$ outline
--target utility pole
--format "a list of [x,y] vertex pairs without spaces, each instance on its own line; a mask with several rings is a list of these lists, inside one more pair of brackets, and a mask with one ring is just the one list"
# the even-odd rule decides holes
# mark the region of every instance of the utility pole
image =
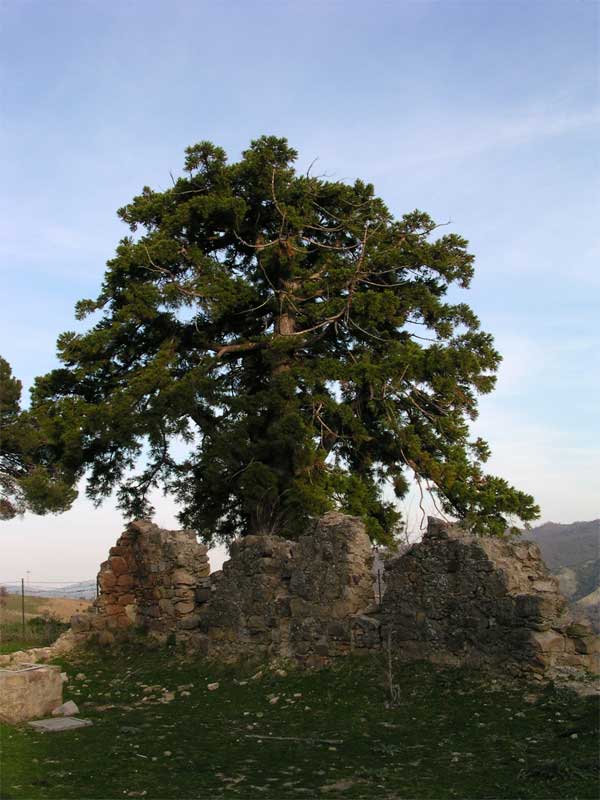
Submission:
[[22,609],[22,628],[23,638],[25,638],[25,599],[24,580],[25,579],[21,578],[21,587]]

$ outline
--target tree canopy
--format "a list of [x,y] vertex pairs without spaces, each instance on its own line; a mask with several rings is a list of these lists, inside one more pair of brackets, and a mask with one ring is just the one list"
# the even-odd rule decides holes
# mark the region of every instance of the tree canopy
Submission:
[[283,138],[261,137],[231,164],[222,148],[204,141],[187,149],[183,175],[163,192],[146,188],[117,214],[131,229],[109,261],[99,297],[77,303],[77,318],[93,317],[87,333],[64,332],[57,340],[62,367],[37,379],[32,395],[32,417],[47,439],[46,454],[74,484],[87,472],[87,493],[98,502],[116,490],[120,506],[133,517],[152,513],[147,494],[158,486],[176,497],[182,523],[199,531],[207,541],[226,540],[241,533],[274,531],[293,537],[304,529],[308,518],[335,507],[363,518],[373,539],[388,540],[401,519],[393,498],[404,498],[411,478],[431,493],[442,511],[459,517],[475,532],[498,534],[516,519],[527,521],[538,515],[532,498],[482,469],[490,453],[484,440],[470,440],[469,423],[477,415],[477,395],[491,392],[501,357],[468,304],[448,302],[449,287],[468,287],[474,270],[466,239],[450,231],[438,236],[438,227],[428,215],[416,210],[396,220],[369,183],[336,181],[294,170],[297,154]]
[[20,403],[22,387],[21,382],[13,376],[10,364],[0,356],[0,520],[9,520],[29,510],[35,513],[56,512],[65,511],[78,495],[69,482],[63,480],[54,455],[49,463],[45,453],[45,444],[42,431],[26,413],[22,412]]

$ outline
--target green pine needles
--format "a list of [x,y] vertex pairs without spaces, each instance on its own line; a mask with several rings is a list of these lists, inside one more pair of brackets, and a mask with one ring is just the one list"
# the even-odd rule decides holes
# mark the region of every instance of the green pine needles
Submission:
[[50,511],[57,513],[67,510],[78,495],[73,486],[73,473],[69,471],[65,476],[56,456],[56,448],[49,446],[43,429],[37,424],[34,415],[22,411],[20,404],[22,383],[13,376],[10,364],[0,356],[0,521],[9,520],[28,511],[39,514]]
[[252,142],[238,163],[228,163],[224,150],[205,141],[187,149],[184,174],[166,192],[145,189],[118,213],[133,234],[121,240],[107,270],[99,297],[78,303],[78,318],[94,313],[96,321],[86,334],[63,333],[57,342],[64,367],[36,380],[31,416],[45,437],[45,449],[73,485],[87,472],[87,493],[98,502],[117,489],[120,507],[131,517],[151,514],[148,491],[160,486],[181,504],[180,520],[211,542],[247,533],[276,532],[293,538],[305,529],[308,519],[334,508],[362,517],[373,540],[388,541],[401,521],[391,497],[403,498],[413,477],[444,511],[460,518],[477,533],[501,534],[514,520],[530,521],[538,514],[532,498],[482,470],[489,451],[484,441],[469,439],[468,422],[476,417],[476,395],[492,391],[500,357],[469,306],[444,301],[450,286],[468,287],[474,266],[464,238],[450,232],[437,238],[435,223],[419,210],[395,220],[370,184],[330,181],[293,170],[297,154],[283,138],[264,137]]

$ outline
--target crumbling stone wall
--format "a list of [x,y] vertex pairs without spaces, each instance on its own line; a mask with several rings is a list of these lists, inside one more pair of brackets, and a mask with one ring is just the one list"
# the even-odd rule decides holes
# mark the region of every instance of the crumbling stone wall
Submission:
[[587,625],[573,623],[555,578],[549,575],[536,544],[519,540],[477,538],[456,527],[431,518],[423,541],[385,563],[383,600],[380,606],[373,602],[373,551],[361,520],[333,512],[320,519],[311,531],[294,543],[278,536],[248,536],[231,543],[229,561],[210,577],[206,547],[198,544],[193,531],[166,531],[147,521],[131,522],[101,567],[99,578],[101,593],[92,614],[78,615],[72,619],[73,633],[81,641],[92,636],[108,644],[137,626],[159,640],[173,634],[177,642],[211,658],[230,660],[244,656],[292,658],[307,665],[318,665],[352,651],[378,650],[389,644],[403,660],[424,659],[439,663],[500,667],[512,673],[547,675],[566,669],[598,671],[598,640]]
[[208,583],[209,565],[206,546],[199,544],[194,531],[187,530],[173,531],[163,530],[151,522],[142,520],[130,523],[109,552],[109,559],[102,563],[98,577],[100,593],[94,604],[93,614],[76,615],[71,621],[75,633],[96,633],[103,643],[113,642],[115,634],[137,627],[161,636],[193,625],[197,589]]
[[200,610],[198,631],[189,640],[208,655],[234,659],[242,654],[288,657],[314,664],[350,649],[354,626],[359,640],[360,624],[354,617],[373,602],[371,567],[372,557],[370,542],[361,520],[332,512],[322,518],[311,533],[294,542],[275,536],[249,536],[234,542],[231,548],[231,558],[213,578],[213,591],[207,604]]
[[475,537],[452,525],[430,518],[428,529],[421,543],[413,546],[408,552],[386,564],[386,589],[380,614],[383,641],[389,640],[395,653],[405,660],[426,659],[434,662],[479,666],[502,666],[511,672],[546,674],[566,668],[598,670],[597,654],[599,641],[588,626],[574,624],[567,609],[566,599],[559,593],[557,580],[548,573],[536,544],[518,540]]

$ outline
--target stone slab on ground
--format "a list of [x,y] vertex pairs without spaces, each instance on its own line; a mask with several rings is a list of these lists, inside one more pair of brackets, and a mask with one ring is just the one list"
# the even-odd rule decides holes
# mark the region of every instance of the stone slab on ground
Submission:
[[57,717],[59,718],[44,719],[31,721],[27,723],[30,727],[41,732],[55,732],[76,729],[93,725],[91,720],[72,717]]

